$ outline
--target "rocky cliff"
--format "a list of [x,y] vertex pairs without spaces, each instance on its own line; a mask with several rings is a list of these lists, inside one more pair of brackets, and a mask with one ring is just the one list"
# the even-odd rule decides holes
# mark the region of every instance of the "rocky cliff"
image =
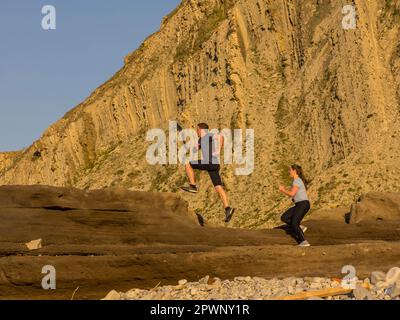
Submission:
[[[232,166],[224,165],[223,176],[232,201],[239,210],[233,224],[237,226],[256,227],[273,222],[278,214],[289,203],[276,192],[278,184],[287,182],[287,166],[295,161],[301,163],[312,180],[311,191],[314,208],[347,205],[365,191],[399,191],[399,177],[400,29],[400,3],[390,0],[352,1],[357,13],[357,27],[353,31],[342,28],[342,8],[348,2],[336,0],[184,0],[179,7],[163,20],[160,31],[149,37],[140,48],[125,58],[125,65],[115,76],[100,87],[86,100],[45,131],[40,139],[21,152],[1,157],[0,184],[43,184],[59,186],[71,186],[89,189],[111,186],[121,186],[136,190],[177,192],[179,186],[185,181],[181,166],[149,166],[145,159],[146,148],[145,133],[150,128],[168,128],[168,120],[178,119],[187,128],[203,120],[215,128],[253,128],[255,132],[255,171],[249,176],[234,176]],[[220,206],[206,175],[201,175],[201,193],[190,201],[191,208],[202,212],[210,223],[221,223]]]

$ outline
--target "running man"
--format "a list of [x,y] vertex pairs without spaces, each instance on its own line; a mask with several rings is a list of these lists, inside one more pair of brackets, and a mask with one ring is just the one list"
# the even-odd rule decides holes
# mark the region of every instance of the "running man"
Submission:
[[281,186],[279,187],[279,191],[291,197],[295,205],[295,206],[289,209],[281,216],[281,220],[291,227],[297,240],[302,247],[310,246],[309,242],[305,238],[304,233],[308,228],[300,225],[300,224],[304,217],[310,209],[310,204],[306,190],[307,184],[302,168],[296,164],[291,166],[289,170],[289,174],[293,180],[292,186],[290,191],[286,190],[285,187]]
[[210,177],[216,191],[219,195],[223,204],[225,211],[225,221],[226,223],[230,222],[235,211],[235,209],[229,206],[228,198],[223,186],[222,180],[220,174],[220,166],[219,162],[220,152],[224,142],[223,137],[217,134],[213,134],[209,132],[209,126],[205,123],[201,123],[197,125],[197,134],[199,138],[197,147],[196,148],[196,152],[201,148],[202,160],[198,161],[191,161],[185,166],[188,179],[190,184],[189,187],[182,187],[181,190],[194,194],[198,192],[198,189],[196,183],[194,170],[207,171]]

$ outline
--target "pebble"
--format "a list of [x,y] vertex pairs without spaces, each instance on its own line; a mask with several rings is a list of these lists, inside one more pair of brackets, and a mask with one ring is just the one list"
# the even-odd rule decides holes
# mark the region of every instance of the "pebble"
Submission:
[[321,284],[319,283],[311,283],[309,287],[312,289],[320,289],[321,288]]
[[371,283],[369,278],[366,278],[363,282],[364,287],[369,288],[371,287]]
[[400,280],[400,268],[396,267],[394,267],[388,271],[386,275],[385,282],[390,286],[396,283],[396,281]]
[[185,279],[181,279],[183,280],[179,280],[178,284],[181,286],[185,285],[185,283],[186,285],[188,281]]
[[102,300],[121,300],[121,294],[114,290],[113,290],[109,292]]
[[208,274],[207,276],[206,276],[198,281],[200,282],[198,283],[207,284],[208,284],[209,278]]
[[378,282],[385,281],[386,279],[386,274],[383,272],[379,271],[375,271],[371,273],[371,283],[373,284],[377,284]]
[[395,298],[400,296],[400,280],[398,281],[385,290],[385,293],[391,297],[391,298]]
[[[180,280],[177,286],[160,286],[151,290],[133,289],[125,293],[120,293],[114,290],[109,293],[105,299],[114,300],[151,300],[155,299],[176,300],[235,300],[239,299],[248,300],[266,300],[278,297],[297,294],[312,290],[317,290],[325,288],[332,288],[340,286],[340,282],[328,278],[318,277],[308,277],[300,278],[290,277],[282,279],[274,278],[270,279],[266,279],[259,277],[237,277],[232,280],[222,280],[219,278],[212,278],[212,282],[208,275],[195,282],[189,282],[185,279]],[[400,279],[396,280],[399,276],[398,269],[393,268],[388,274],[380,271],[374,271],[369,278],[363,280],[357,281],[356,289],[351,293],[346,295],[331,296],[323,299],[330,300],[400,300]],[[321,298],[313,297],[308,300],[321,300]],[[394,283],[389,285],[387,279]]]
[[373,297],[370,291],[363,287],[358,285],[354,291],[353,289],[353,294],[357,301],[358,300],[372,300],[373,298]]

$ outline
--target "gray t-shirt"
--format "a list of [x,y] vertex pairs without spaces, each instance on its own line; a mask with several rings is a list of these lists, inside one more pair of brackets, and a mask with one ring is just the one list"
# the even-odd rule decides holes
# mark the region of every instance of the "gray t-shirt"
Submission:
[[298,188],[298,190],[293,199],[295,203],[302,201],[309,200],[307,194],[306,188],[301,178],[296,178],[293,182],[292,187],[295,186],[299,187]]
[[214,155],[214,154],[216,150],[216,144],[214,135],[211,133],[207,133],[206,135],[201,138],[199,138],[198,143],[199,147],[201,150],[202,154],[202,158],[201,163],[204,164],[212,164],[216,165],[220,164],[219,159],[220,158]]

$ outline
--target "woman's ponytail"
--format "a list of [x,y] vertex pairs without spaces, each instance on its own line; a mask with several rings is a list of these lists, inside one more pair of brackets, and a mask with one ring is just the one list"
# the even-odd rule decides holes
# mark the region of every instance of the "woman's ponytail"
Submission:
[[302,167],[296,164],[294,164],[291,166],[292,170],[295,170],[300,178],[303,182],[307,190],[308,188],[308,184],[309,182],[304,173]]

